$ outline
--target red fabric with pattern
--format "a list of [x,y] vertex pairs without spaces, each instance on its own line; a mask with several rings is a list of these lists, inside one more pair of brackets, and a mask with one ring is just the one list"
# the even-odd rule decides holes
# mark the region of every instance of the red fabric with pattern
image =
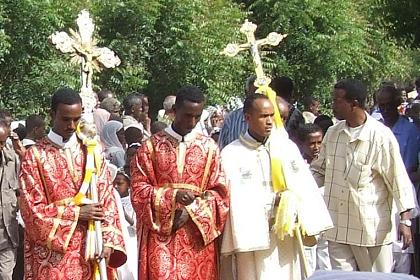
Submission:
[[[180,178],[177,171],[176,160],[178,141],[163,131],[152,136],[150,140],[154,148],[155,161],[152,160],[151,151],[146,144],[142,145],[131,164],[132,181],[132,203],[137,215],[138,234],[140,250],[139,255],[139,279],[146,280],[182,279],[207,280],[218,279],[217,262],[217,244],[216,239],[221,233],[227,217],[229,206],[229,197],[216,143],[210,138],[201,135],[187,145],[184,170]],[[200,193],[203,197],[199,197],[187,208],[190,218],[186,224],[172,234],[172,227],[174,211],[183,206],[175,203],[175,196],[177,189],[162,186],[169,183],[178,183],[188,184],[200,187],[203,177],[210,146],[214,148],[207,182]]]
[[[60,200],[74,197],[79,190],[83,180],[86,155],[85,149],[79,142],[76,152],[72,152],[74,169],[69,167],[64,152],[53,144],[45,137],[37,147],[39,154],[40,165],[39,166],[33,147],[27,151],[21,164],[20,177],[21,188],[20,203],[20,208],[25,224],[25,239],[24,243],[25,261],[25,280],[38,279],[64,279],[81,280],[91,279],[91,265],[84,260],[87,226],[87,222],[77,222],[79,207],[72,205],[61,205]],[[104,229],[103,234],[104,243],[115,249],[111,257],[110,265],[116,267],[122,265],[125,261],[124,245],[116,203],[113,195],[109,172],[103,162],[97,181],[100,200],[103,204],[105,213]],[[43,175],[43,180],[40,171]]]

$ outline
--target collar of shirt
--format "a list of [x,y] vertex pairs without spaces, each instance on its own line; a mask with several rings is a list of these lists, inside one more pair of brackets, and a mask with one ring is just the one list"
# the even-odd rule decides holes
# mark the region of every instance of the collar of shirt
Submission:
[[34,145],[37,143],[31,139],[25,138],[22,140],[22,145],[25,147],[29,146]]
[[269,145],[269,139],[271,138],[266,138],[264,142],[260,142],[258,141],[253,137],[249,134],[248,129],[245,133],[241,134],[239,138],[242,144],[249,148],[254,149],[258,149],[259,147],[263,147],[267,148]]
[[[360,132],[358,136],[353,141],[357,140],[364,141],[369,141],[370,134],[372,125],[374,125],[378,123],[378,121],[369,115],[365,112],[366,116],[366,120],[364,124],[363,124]],[[337,124],[338,127],[340,132],[342,131],[351,137],[351,132],[350,134],[349,128],[345,120],[343,120],[338,123]]]
[[190,142],[196,138],[197,134],[196,130],[195,132],[194,130],[187,134],[183,136],[182,136],[173,130],[173,129],[171,124],[170,126],[166,127],[164,131],[174,138],[179,142]]
[[66,148],[70,148],[77,144],[77,138],[76,133],[73,133],[73,134],[68,140],[64,142],[62,136],[59,135],[52,130],[50,130],[47,137],[55,144],[64,149]]

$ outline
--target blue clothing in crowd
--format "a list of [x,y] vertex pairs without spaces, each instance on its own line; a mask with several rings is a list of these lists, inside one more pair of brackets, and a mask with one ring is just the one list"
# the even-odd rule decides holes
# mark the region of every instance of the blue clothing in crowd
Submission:
[[247,122],[245,121],[243,112],[243,108],[239,108],[230,113],[225,119],[219,137],[219,145],[220,149],[222,149],[229,144],[239,138],[242,132],[245,132],[248,128]]
[[402,116],[400,116],[398,120],[391,129],[397,140],[399,144],[400,149],[400,153],[402,157],[405,167],[409,171],[417,170],[418,162],[418,157],[420,149],[420,134],[415,124],[411,123],[409,120]]

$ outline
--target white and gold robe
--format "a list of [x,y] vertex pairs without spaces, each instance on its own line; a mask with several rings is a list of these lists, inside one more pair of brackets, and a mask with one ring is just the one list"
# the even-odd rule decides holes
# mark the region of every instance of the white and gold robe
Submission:
[[[221,155],[227,178],[230,182],[231,200],[230,214],[226,223],[221,250],[222,256],[223,275],[222,279],[253,280],[290,279],[301,279],[301,266],[296,239],[288,236],[282,242],[269,227],[269,220],[274,217],[275,212],[274,205],[275,193],[272,187],[271,180],[270,145],[280,145],[282,152],[281,159],[285,178],[288,188],[298,189],[297,193],[301,200],[302,207],[298,207],[298,214],[309,235],[314,235],[333,226],[323,199],[319,193],[318,188],[296,145],[286,137],[276,139],[275,143],[270,139],[263,144],[258,142],[247,133],[240,138],[224,148]],[[230,261],[226,256],[232,256],[232,273],[230,267],[226,267],[226,263]]]

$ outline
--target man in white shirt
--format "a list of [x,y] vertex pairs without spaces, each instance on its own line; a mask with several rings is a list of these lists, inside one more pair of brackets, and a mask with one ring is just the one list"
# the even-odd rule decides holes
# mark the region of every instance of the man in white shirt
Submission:
[[409,246],[412,241],[410,226],[405,222],[411,219],[409,210],[415,207],[411,184],[399,152],[398,144],[390,129],[368,115],[364,109],[367,95],[366,89],[360,81],[348,79],[340,81],[334,86],[333,99],[333,112],[337,119],[342,120],[335,125],[329,128],[324,138],[318,159],[312,162],[312,170],[319,186],[325,186],[325,192],[324,197],[334,223],[334,228],[327,231],[326,236],[329,243],[329,251],[332,268],[350,271],[354,270],[384,272],[391,272],[392,264],[392,243],[395,239],[393,228],[395,210],[401,215],[400,233],[405,247]]
[[[303,220],[309,211],[313,213],[317,224],[314,235],[332,226],[327,210],[313,178],[296,145],[283,134],[280,139],[271,137],[271,131],[274,127],[274,107],[268,98],[261,94],[250,94],[245,101],[243,110],[248,129],[236,140],[224,148],[222,152],[222,161],[231,189],[231,203],[230,214],[225,228],[222,245],[222,255],[233,256],[237,260],[233,262],[236,268],[225,268],[224,272],[223,279],[233,278],[240,280],[300,279],[302,266],[298,240],[288,234],[281,241],[273,228],[277,207],[287,194],[292,193],[299,197],[296,216]],[[280,145],[281,150],[280,158],[285,180],[286,190],[275,193],[272,182],[272,163],[270,159],[273,155],[273,145]],[[226,257],[223,262],[229,262]]]

